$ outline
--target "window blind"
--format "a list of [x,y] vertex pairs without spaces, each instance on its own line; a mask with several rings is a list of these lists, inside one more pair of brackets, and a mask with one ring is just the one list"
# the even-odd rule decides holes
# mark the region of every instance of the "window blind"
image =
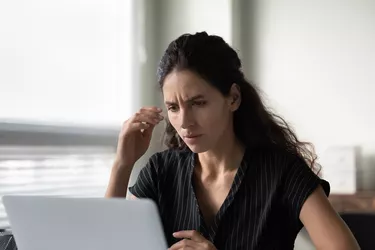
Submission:
[[[70,196],[79,197],[103,197],[108,183],[110,170],[114,157],[114,151],[113,147],[98,147],[86,146],[76,147],[66,146],[67,147],[46,146],[28,147],[24,146],[0,146],[0,196],[9,194]],[[9,226],[4,207],[0,200],[0,228],[8,228]]]

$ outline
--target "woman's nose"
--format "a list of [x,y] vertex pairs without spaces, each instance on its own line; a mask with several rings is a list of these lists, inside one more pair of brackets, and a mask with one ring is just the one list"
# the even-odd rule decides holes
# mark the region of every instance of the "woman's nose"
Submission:
[[181,128],[185,129],[190,127],[195,124],[193,117],[193,116],[189,110],[181,110],[180,114],[181,124]]

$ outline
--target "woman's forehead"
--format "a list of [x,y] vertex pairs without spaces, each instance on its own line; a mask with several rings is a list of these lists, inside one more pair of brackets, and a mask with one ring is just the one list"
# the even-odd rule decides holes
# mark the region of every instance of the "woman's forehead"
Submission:
[[204,96],[209,95],[213,88],[202,78],[198,75],[190,71],[173,71],[165,78],[163,88],[163,95],[165,100],[178,98],[187,99],[192,98],[199,95]]

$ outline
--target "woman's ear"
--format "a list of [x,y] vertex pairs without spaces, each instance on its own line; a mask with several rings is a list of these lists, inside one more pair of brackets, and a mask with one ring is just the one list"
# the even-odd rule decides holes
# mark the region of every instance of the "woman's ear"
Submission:
[[230,90],[229,97],[229,107],[232,112],[236,111],[239,107],[241,103],[241,91],[239,85],[235,83],[233,83]]

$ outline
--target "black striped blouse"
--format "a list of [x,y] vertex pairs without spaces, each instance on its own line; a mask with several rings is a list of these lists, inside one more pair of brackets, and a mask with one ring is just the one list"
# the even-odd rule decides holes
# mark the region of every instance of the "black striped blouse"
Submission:
[[154,154],[149,160],[148,164],[142,169],[134,186],[129,188],[131,193],[140,198],[149,198],[155,201],[159,208],[166,238],[169,246],[179,241],[172,236],[173,232],[184,230],[196,230],[213,243],[218,250],[251,249],[293,249],[296,236],[303,226],[299,218],[300,211],[304,202],[311,193],[321,184],[328,197],[330,189],[329,183],[319,178],[302,159],[284,151],[272,149],[264,150],[247,150],[239,167],[228,195],[210,226],[206,226],[196,198],[192,177],[197,155],[187,149],[182,151],[168,150]]

